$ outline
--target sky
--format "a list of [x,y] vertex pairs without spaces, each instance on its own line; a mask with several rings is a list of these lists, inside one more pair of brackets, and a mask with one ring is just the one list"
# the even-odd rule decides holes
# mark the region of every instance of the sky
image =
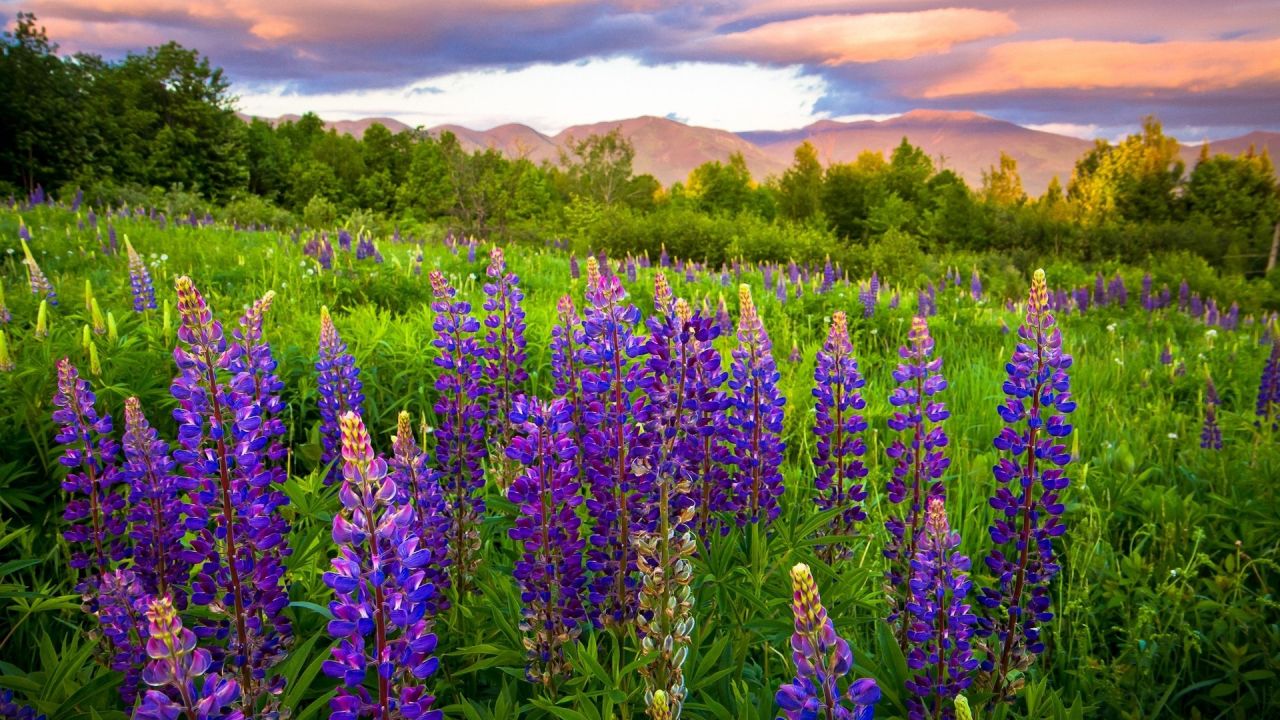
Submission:
[[111,59],[171,40],[203,52],[230,77],[241,111],[266,116],[313,111],[330,120],[387,115],[423,127],[451,122],[480,130],[515,121],[550,134],[572,125],[650,114],[733,131],[794,129],[821,119],[879,119],[917,108],[971,110],[1028,126],[1081,137],[1115,138],[1138,127],[1142,117],[1153,113],[1182,141],[1225,138],[1255,129],[1280,130],[1280,0],[1195,2],[1183,0],[1031,0],[1022,2],[897,0],[762,0],[758,2],[675,0],[386,0],[368,4],[338,0],[0,0],[10,25],[18,10],[34,12],[64,52],[91,52]]

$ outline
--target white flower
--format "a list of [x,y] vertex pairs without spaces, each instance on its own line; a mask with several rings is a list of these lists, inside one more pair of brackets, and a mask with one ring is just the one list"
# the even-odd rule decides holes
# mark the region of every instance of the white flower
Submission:
[[1217,337],[1218,333],[1216,329],[1210,328],[1205,333],[1205,338],[1211,340]]
[[160,260],[162,261],[166,261],[169,259],[167,254],[161,254],[160,256]]
[[310,276],[314,275],[314,269],[312,268],[307,268],[305,275]]
[[1114,362],[1118,365],[1123,367],[1124,363],[1123,359],[1119,357],[1114,357]]
[[1110,333],[1115,333],[1117,328],[1116,323],[1111,323],[1106,326],[1106,330]]
[[872,335],[878,335],[878,329],[874,328],[873,327],[870,331],[871,336]]
[[1174,440],[1178,439],[1178,435],[1176,433],[1170,432],[1167,436],[1169,440]]

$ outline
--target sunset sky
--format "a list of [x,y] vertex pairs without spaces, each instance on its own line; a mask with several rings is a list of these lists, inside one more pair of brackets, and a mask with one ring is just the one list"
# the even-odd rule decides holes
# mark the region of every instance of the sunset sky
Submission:
[[823,118],[885,117],[918,107],[973,110],[1027,125],[1085,137],[1114,137],[1135,127],[1142,116],[1153,112],[1183,141],[1232,136],[1253,129],[1280,130],[1280,1],[1056,0],[1042,2],[809,0],[690,2],[658,0],[457,0],[450,2],[387,0],[370,5],[336,0],[29,0],[0,2],[10,25],[18,10],[34,12],[64,52],[86,51],[115,57],[172,39],[203,52],[227,71],[244,112],[269,116],[313,110],[330,120],[387,114],[413,125],[457,123],[480,129],[517,121],[551,133],[573,124],[648,114],[737,131],[795,128]]

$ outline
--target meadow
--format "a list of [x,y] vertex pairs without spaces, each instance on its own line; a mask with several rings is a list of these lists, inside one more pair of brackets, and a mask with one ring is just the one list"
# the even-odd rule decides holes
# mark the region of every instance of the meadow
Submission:
[[[1040,564],[1021,601],[1042,622],[1003,662],[981,619],[994,617],[978,601],[993,579],[995,503],[1010,448],[1002,407],[1033,280],[1011,270],[991,276],[935,258],[912,277],[844,278],[838,270],[743,264],[701,269],[670,258],[608,258],[599,264],[554,247],[512,244],[502,249],[506,272],[490,277],[492,246],[451,237],[364,236],[359,228],[312,230],[251,229],[139,211],[17,205],[0,211],[0,684],[0,717],[319,717],[563,718],[687,718],[874,717],[1073,718],[1265,718],[1280,709],[1280,500],[1280,444],[1258,394],[1277,340],[1264,317],[1221,318],[1180,308],[1178,278],[1157,276],[1143,293],[1143,271],[1106,269],[1108,302],[1099,301],[1096,269],[1045,260],[1047,302],[1072,362],[1055,366],[1044,391],[1072,428],[1055,425],[1036,458],[1061,465],[1069,484],[1033,469],[1029,546]],[[215,489],[219,440],[234,440],[237,479],[251,557],[233,564],[259,581],[246,630],[224,592],[229,569],[217,560],[228,540]],[[94,459],[65,446],[107,435],[99,454],[151,457],[163,506],[149,519],[127,489],[145,474],[125,461],[112,479],[83,480]],[[697,366],[691,377],[729,376],[690,402],[705,424],[671,420],[679,395],[654,396],[654,378]],[[520,330],[528,343],[493,375],[485,334]],[[815,373],[828,379],[843,372],[835,456]],[[910,617],[945,618],[947,640],[938,651],[927,623],[909,634],[888,620],[893,596]],[[198,414],[215,397],[253,399],[218,433]],[[910,608],[908,574],[939,581],[941,610]],[[210,330],[204,302],[236,350],[204,365]],[[121,437],[142,412],[166,446]],[[154,283],[156,307],[134,311],[141,265]],[[32,291],[21,239],[57,296]],[[893,501],[895,478],[946,502]],[[83,428],[86,390],[115,425]],[[129,549],[93,548],[95,539],[127,545],[139,526],[164,534]],[[866,490],[828,501],[831,471]],[[141,561],[148,553],[189,563],[167,575]],[[346,416],[353,367],[361,384],[358,419]],[[637,462],[608,483],[609,462],[630,450]],[[1207,412],[1221,433],[1221,449],[1202,445]],[[914,424],[946,430],[912,450]],[[837,317],[847,322],[848,350],[828,338]],[[923,297],[932,359],[915,317]],[[947,410],[914,405],[920,386]],[[386,655],[375,663],[365,655],[388,632]],[[152,602],[158,577],[174,603]],[[222,391],[201,393],[201,377],[216,377]],[[904,517],[919,537],[890,531]],[[817,663],[798,676],[795,654]],[[581,399],[608,390],[616,404]]]

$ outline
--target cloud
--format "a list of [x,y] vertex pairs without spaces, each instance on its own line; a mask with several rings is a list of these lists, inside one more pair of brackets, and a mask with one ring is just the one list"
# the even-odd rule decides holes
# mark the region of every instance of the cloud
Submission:
[[1046,123],[1025,124],[1024,126],[1030,129],[1039,131],[1091,140],[1100,136],[1099,132],[1100,126],[1094,123],[1087,124],[1063,122],[1050,122]]
[[766,23],[750,29],[724,35],[712,41],[712,47],[723,53],[765,62],[784,63],[814,63],[832,65],[900,60],[947,52],[957,44],[1010,34],[1017,30],[1017,24],[1004,12],[959,8],[943,8],[911,12],[817,15]]
[[1148,43],[1056,39],[1010,42],[992,47],[976,66],[955,70],[946,78],[927,86],[920,95],[925,98],[984,95],[1031,90],[1075,90],[1126,89],[1142,93],[1203,93],[1259,85],[1273,86],[1280,92],[1280,39],[1253,41],[1183,41]]
[[269,117],[312,110],[328,120],[390,115],[413,125],[463,124],[477,129],[513,122],[525,123],[549,135],[582,121],[674,113],[687,123],[734,130],[795,128],[813,120],[815,103],[827,92],[826,82],[797,66],[776,68],[753,65],[697,62],[647,65],[634,58],[593,59],[565,64],[537,64],[515,70],[466,71],[431,77],[393,89],[299,94],[279,88],[240,93],[240,110],[251,114]]

